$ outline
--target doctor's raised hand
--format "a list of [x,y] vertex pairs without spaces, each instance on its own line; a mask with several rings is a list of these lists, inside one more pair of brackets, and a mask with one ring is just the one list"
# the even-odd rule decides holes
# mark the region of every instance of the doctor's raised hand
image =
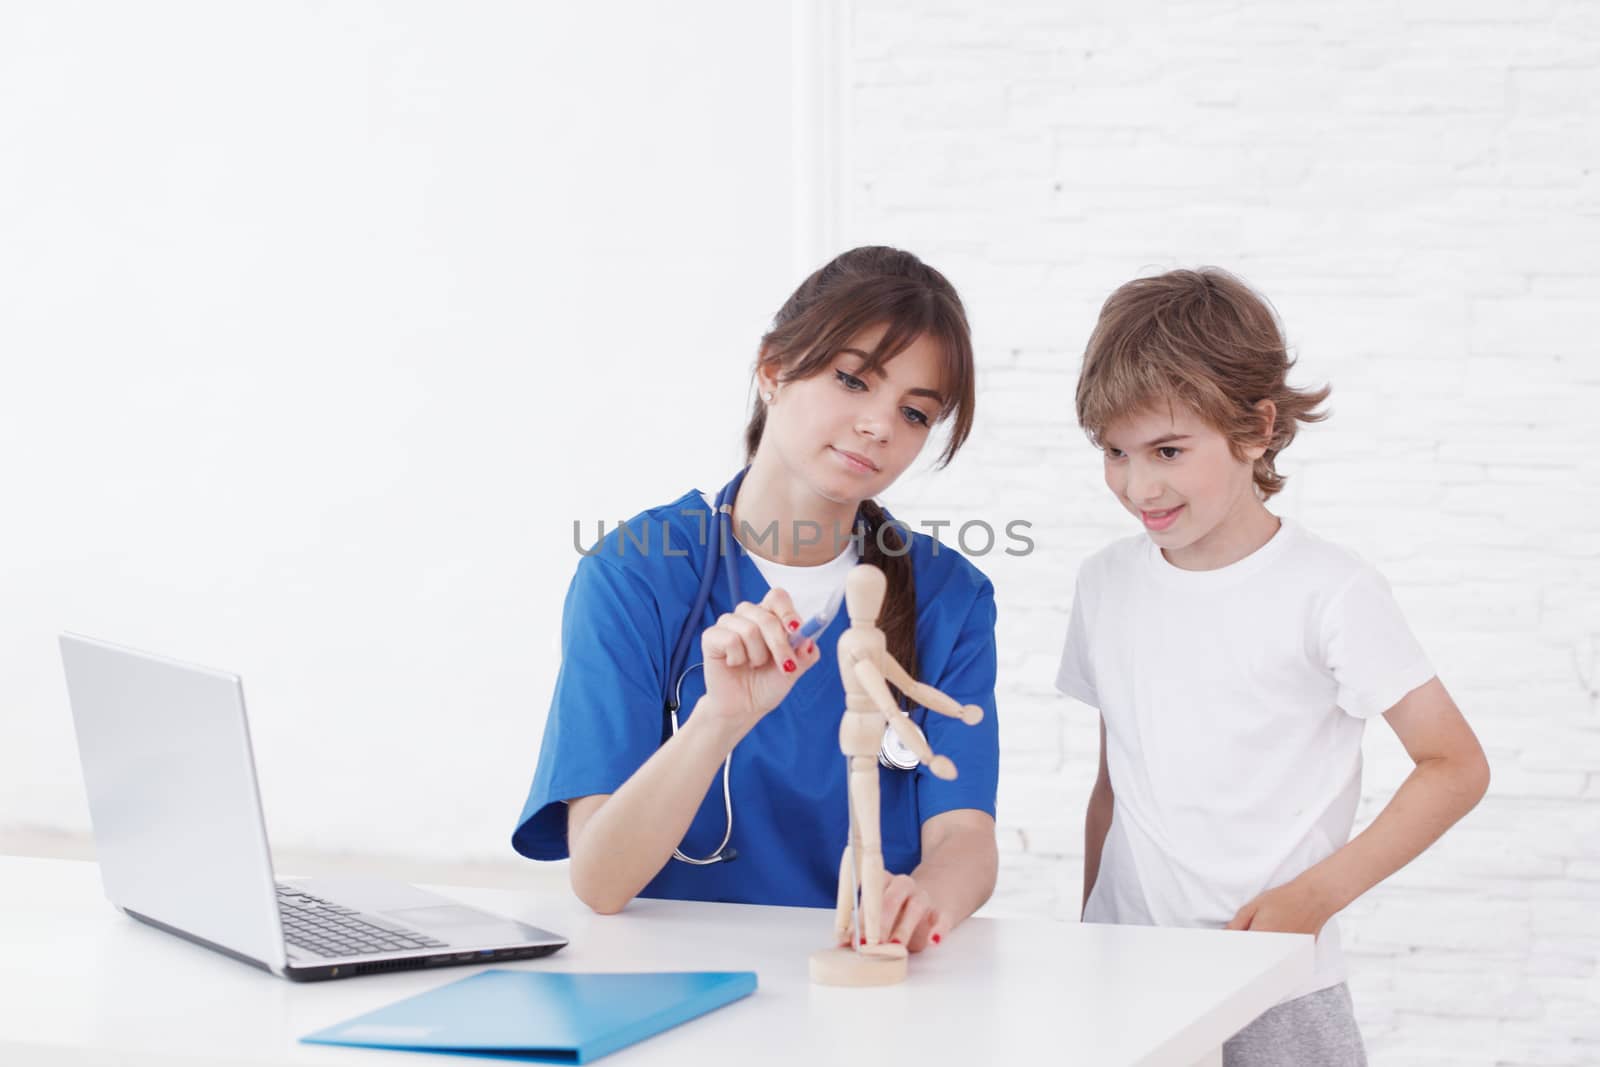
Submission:
[[[954,548],[896,522],[878,500],[920,456],[950,463],[971,432],[976,394],[972,343],[962,303],[949,280],[908,252],[870,246],[843,253],[806,278],[782,305],[756,344],[751,403],[742,433],[746,465],[716,491],[699,487],[637,514],[580,554],[562,611],[561,663],[529,794],[511,840],[518,853],[541,861],[569,858],[573,891],[597,913],[616,912],[636,896],[824,908],[835,906],[841,851],[850,833],[845,761],[840,758],[839,717],[846,698],[838,670],[814,670],[821,660],[833,663],[848,620],[837,609],[846,575],[861,562],[884,572],[886,593],[879,622],[888,654],[931,687],[983,712],[975,726],[909,706],[910,719],[961,771],[952,781],[885,744],[879,793],[884,864],[899,875],[884,892],[885,930],[902,930],[915,944],[959,925],[992,892],[997,866],[993,815],[998,773],[993,587],[977,566]],[[746,356],[732,354],[727,373],[747,374]],[[715,353],[695,373],[715,373]]]
[[759,604],[740,603],[701,635],[706,691],[694,713],[703,719],[715,719],[737,742],[788,695],[796,682],[821,658],[814,639],[808,639],[791,648],[791,637],[803,624],[787,592],[773,588]]

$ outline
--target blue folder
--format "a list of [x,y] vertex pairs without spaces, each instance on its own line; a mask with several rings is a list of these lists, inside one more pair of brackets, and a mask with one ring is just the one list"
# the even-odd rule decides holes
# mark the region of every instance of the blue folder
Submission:
[[537,1062],[586,1063],[751,994],[758,984],[754,972],[706,972],[583,974],[490,969],[303,1037],[302,1042],[521,1059]]

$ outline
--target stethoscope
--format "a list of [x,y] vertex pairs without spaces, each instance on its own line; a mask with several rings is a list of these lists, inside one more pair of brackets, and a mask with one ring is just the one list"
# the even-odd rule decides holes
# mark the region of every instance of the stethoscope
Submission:
[[[695,600],[673,649],[663,681],[664,741],[678,733],[680,726],[678,717],[683,681],[692,670],[703,669],[703,663],[686,666],[695,640],[703,630],[701,619],[709,603],[719,557],[735,555],[742,548],[733,534],[731,514],[738,491],[749,467],[739,471],[714,499],[713,530],[708,530],[702,573]],[[726,827],[722,841],[711,855],[701,858],[688,856],[679,848],[673,849],[672,858],[696,867],[736,860],[738,851],[729,847],[733,825],[730,784],[731,752],[723,763],[722,780]],[[914,770],[918,764],[917,758],[890,729],[886,731],[880,762],[885,766],[903,770]],[[731,604],[742,603],[738,559],[732,558],[725,569]]]

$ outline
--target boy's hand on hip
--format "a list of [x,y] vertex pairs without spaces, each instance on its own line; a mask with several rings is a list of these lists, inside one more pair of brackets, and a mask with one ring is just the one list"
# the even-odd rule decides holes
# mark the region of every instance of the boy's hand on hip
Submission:
[[1317,935],[1331,917],[1320,892],[1308,882],[1298,879],[1278,887],[1265,891],[1243,906],[1227,925],[1225,929],[1299,933]]

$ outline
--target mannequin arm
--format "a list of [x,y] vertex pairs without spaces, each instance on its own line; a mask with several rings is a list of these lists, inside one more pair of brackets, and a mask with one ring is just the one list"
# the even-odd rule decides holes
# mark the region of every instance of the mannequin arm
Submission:
[[951,698],[938,689],[915,680],[892,656],[885,656],[885,672],[887,680],[917,703],[931,711],[953,718],[958,718],[970,726],[982,722],[983,710],[975,705],[959,705]]
[[927,765],[937,777],[948,780],[956,778],[956,766],[946,757],[935,755],[922,732],[897,705],[884,677],[870,661],[860,660],[854,664],[854,673],[872,700],[896,734],[917,757],[920,763]]

